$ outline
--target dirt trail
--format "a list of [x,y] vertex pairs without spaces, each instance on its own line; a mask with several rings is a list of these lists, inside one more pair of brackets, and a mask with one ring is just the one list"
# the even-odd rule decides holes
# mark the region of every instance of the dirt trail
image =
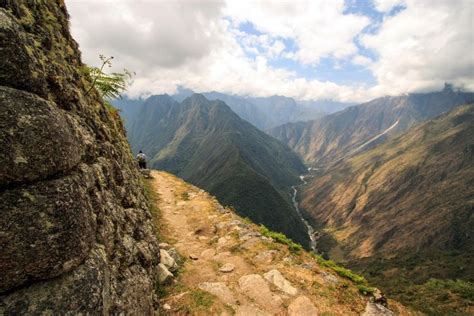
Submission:
[[244,221],[237,215],[221,206],[216,199],[205,192],[165,172],[152,171],[152,186],[159,195],[157,205],[161,212],[160,221],[162,239],[168,244],[164,248],[174,247],[185,260],[173,284],[168,286],[161,301],[162,308],[166,304],[165,314],[180,315],[190,314],[199,315],[314,315],[330,311],[332,315],[358,315],[366,309],[367,299],[345,280],[317,265],[314,259],[305,252],[293,253],[289,251],[287,246],[275,242],[270,238],[261,235],[256,225]]

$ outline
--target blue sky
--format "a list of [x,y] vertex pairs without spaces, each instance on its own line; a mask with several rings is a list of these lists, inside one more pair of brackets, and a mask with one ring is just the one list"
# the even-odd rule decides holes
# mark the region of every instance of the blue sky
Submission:
[[[361,85],[368,87],[374,87],[377,82],[371,71],[362,65],[356,65],[348,60],[342,60],[331,57],[322,58],[317,65],[304,65],[292,59],[279,56],[270,60],[269,63],[272,67],[285,69],[296,73],[296,76],[312,80],[329,81],[337,84],[348,85],[356,82]],[[377,32],[384,18],[396,15],[406,8],[404,5],[396,5],[388,12],[383,13],[376,10],[373,3],[367,0],[345,0],[345,7],[344,14],[353,14],[362,15],[370,18],[370,24],[364,28],[361,34],[373,34]],[[253,23],[246,21],[238,24],[238,30],[249,35],[263,35],[265,33],[258,30]],[[376,52],[366,48],[360,44],[358,36],[353,40],[358,49],[359,54],[375,61],[378,57]],[[285,51],[295,53],[298,48],[294,40],[290,38],[279,38],[286,46]],[[247,52],[247,58],[255,58],[258,54]]]
[[474,50],[474,0],[330,0],[260,1],[253,0],[175,1],[151,0],[144,1],[122,0],[65,0],[71,15],[72,32],[79,44],[85,63],[98,64],[98,54],[114,56],[114,68],[128,68],[137,74],[129,89],[129,97],[135,97],[164,93],[173,94],[179,86],[199,92],[216,91],[231,94],[257,96],[284,95],[302,100],[327,100],[361,102],[380,96],[439,90],[446,81],[466,90],[474,90],[474,55],[465,53]]

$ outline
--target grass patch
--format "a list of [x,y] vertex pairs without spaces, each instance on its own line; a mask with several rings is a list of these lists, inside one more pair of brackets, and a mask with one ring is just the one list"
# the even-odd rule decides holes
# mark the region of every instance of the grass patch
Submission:
[[192,301],[193,309],[206,308],[206,309],[211,307],[212,306],[214,301],[214,297],[208,293],[201,290],[193,290],[190,294]]
[[298,252],[304,249],[303,248],[300,244],[299,244],[292,241],[292,240],[282,233],[275,232],[270,230],[266,227],[264,225],[260,225],[259,231],[263,236],[271,238],[277,242],[288,246],[290,251],[293,252]]
[[410,286],[401,296],[402,300],[419,310],[429,315],[473,315],[468,311],[471,308],[474,297],[474,284],[469,281],[445,279],[447,280],[431,279],[423,284]]
[[245,223],[250,225],[254,224],[252,220],[250,218],[246,217],[242,217],[242,221]]
[[470,282],[461,280],[447,280],[431,279],[426,283],[426,287],[430,290],[435,291],[449,291],[456,294],[461,297],[470,301],[474,301],[474,284]]
[[360,293],[364,295],[371,295],[375,292],[375,288],[368,285],[367,280],[362,276],[355,273],[351,270],[338,265],[334,261],[325,259],[319,255],[311,254],[317,261],[319,265],[329,268],[334,271],[340,276],[353,281],[356,285]]
[[209,246],[213,246],[213,245],[217,244],[218,240],[218,238],[216,237],[214,237],[210,239],[207,243]]
[[182,193],[181,196],[182,200],[187,201],[189,200],[189,193],[186,191]]
[[349,263],[351,268],[365,275],[370,283],[376,285],[389,297],[415,309],[430,315],[468,315],[474,300],[474,286],[472,279],[474,272],[474,256],[470,253],[454,251],[444,252],[425,251],[416,254],[404,253],[400,254],[395,258],[388,259],[381,257],[376,257]]
[[228,250],[233,254],[241,253],[242,251],[242,249],[239,244],[235,244],[237,245],[234,245]]
[[364,295],[371,295],[375,292],[375,288],[364,284],[358,284],[357,287],[360,293]]
[[154,219],[155,233],[157,237],[160,242],[162,240],[160,232],[162,231],[162,225],[160,220],[161,216],[161,211],[157,206],[158,201],[159,197],[158,194],[153,188],[152,184],[152,180],[148,180],[144,179],[143,182],[144,191],[148,201],[149,201],[149,208],[152,215]]

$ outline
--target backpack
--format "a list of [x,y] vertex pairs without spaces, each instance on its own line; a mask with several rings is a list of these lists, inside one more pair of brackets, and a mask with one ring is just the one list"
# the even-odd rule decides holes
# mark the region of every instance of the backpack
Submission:
[[140,152],[137,156],[137,160],[140,162],[146,162],[146,158],[145,154],[141,153]]

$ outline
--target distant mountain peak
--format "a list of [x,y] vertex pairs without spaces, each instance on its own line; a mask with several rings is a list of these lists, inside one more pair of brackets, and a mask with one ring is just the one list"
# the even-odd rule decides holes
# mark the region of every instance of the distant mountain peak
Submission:
[[194,103],[199,103],[206,104],[210,102],[203,94],[197,93],[195,93],[190,96],[186,98],[183,102],[183,104]]
[[[453,91],[452,86],[448,85],[442,91],[426,93],[414,93],[406,95],[381,97],[362,104],[349,107],[343,110],[312,121],[308,121],[301,124],[289,123],[271,130],[270,134],[289,145],[303,157],[307,163],[329,166],[354,154],[360,146],[374,139],[378,140],[369,144],[375,145],[389,137],[400,133],[419,123],[426,121],[461,105],[474,102],[474,93],[469,93],[457,91]],[[398,122],[396,126],[392,129],[394,122]],[[368,149],[372,146],[368,146],[364,149]]]
[[161,94],[157,95],[153,95],[149,97],[146,101],[153,100],[170,101],[174,101],[174,99],[172,97],[167,94]]

